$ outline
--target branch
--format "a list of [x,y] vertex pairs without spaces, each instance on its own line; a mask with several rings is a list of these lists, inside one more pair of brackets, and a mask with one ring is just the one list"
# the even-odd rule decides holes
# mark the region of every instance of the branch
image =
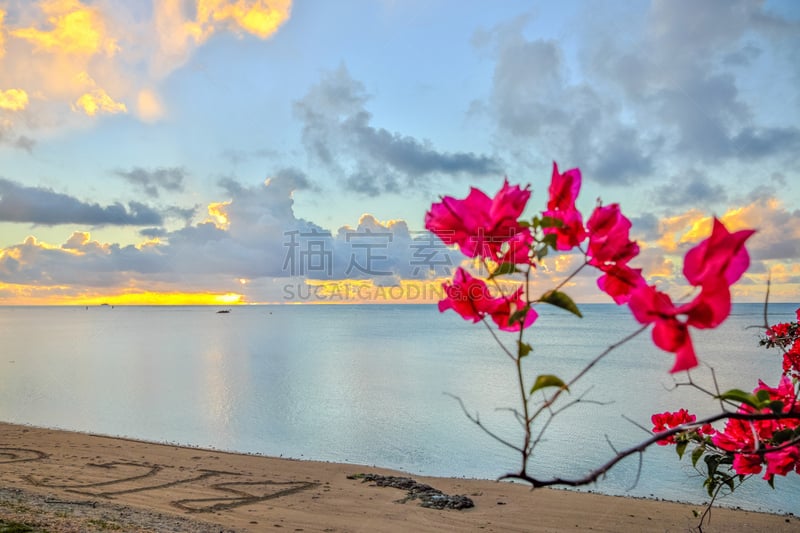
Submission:
[[506,446],[520,453],[524,453],[522,449],[502,438],[484,426],[480,421],[478,417],[470,414],[466,408],[463,400],[459,397],[446,392],[444,394],[453,398],[459,403],[466,417],[475,424],[488,435],[497,441]]
[[[531,476],[524,470],[518,473],[511,473],[501,476],[499,480],[516,479],[529,483],[535,488],[558,485],[573,486],[573,487],[585,485],[595,482],[619,462],[631,455],[644,452],[647,448],[661,440],[695,427],[725,419],[734,419],[751,421],[762,420],[778,420],[793,419],[800,420],[800,413],[745,413],[723,412],[692,423],[678,426],[657,434],[639,444],[617,453],[614,457],[582,478],[568,479],[557,477],[547,480],[542,480]],[[762,454],[781,449],[784,445],[766,450],[747,452],[754,454]]]

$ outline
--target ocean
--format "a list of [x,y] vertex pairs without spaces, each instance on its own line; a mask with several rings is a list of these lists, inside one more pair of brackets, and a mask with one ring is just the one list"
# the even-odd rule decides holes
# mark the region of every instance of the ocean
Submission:
[[[422,475],[492,479],[519,468],[519,457],[468,420],[455,396],[489,429],[513,443],[521,443],[522,432],[509,409],[519,407],[514,368],[485,327],[466,322],[452,312],[440,314],[434,305],[309,305],[237,306],[225,315],[210,307],[0,307],[0,421],[265,455],[382,466]],[[714,413],[718,404],[690,387],[677,387],[668,371],[674,357],[653,347],[646,332],[609,354],[570,391],[569,400],[581,400],[554,417],[530,464],[530,472],[538,477],[580,476],[613,456],[613,449],[624,449],[647,438],[651,413],[686,407],[701,416]],[[528,383],[538,374],[556,374],[567,381],[602,350],[639,328],[627,310],[613,305],[582,305],[582,320],[558,309],[539,308],[540,318],[525,337],[535,349],[524,361]],[[780,353],[757,346],[763,319],[763,304],[736,304],[729,319],[717,330],[692,332],[701,367],[691,373],[696,383],[713,388],[712,368],[720,389],[754,389],[758,377],[775,386],[780,374]],[[702,503],[709,499],[687,457],[679,462],[674,448],[653,446],[640,457],[629,457],[586,491]],[[800,475],[776,478],[776,491],[757,478],[717,502],[752,510],[800,514]],[[796,304],[770,304],[770,322],[794,320]],[[512,345],[517,337],[507,334],[500,339]]]

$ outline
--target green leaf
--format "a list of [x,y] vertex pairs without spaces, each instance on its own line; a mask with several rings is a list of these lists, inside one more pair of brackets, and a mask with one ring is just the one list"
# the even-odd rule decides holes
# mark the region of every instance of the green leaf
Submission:
[[554,250],[558,249],[557,248],[557,235],[555,234],[549,234],[544,236],[540,242],[541,242],[547,246],[548,246]]
[[511,325],[517,323],[523,324],[526,316],[531,306],[526,305],[526,306],[519,310],[511,314],[509,318],[509,324]]
[[540,389],[551,387],[558,387],[569,391],[567,384],[560,378],[551,374],[544,374],[537,376],[537,377],[530,391],[531,394]]
[[783,402],[779,400],[774,400],[776,401],[770,401],[768,405],[768,406],[773,413],[782,413],[784,408],[784,406]]
[[782,429],[784,430],[775,431],[772,436],[772,440],[775,445],[781,444],[790,440],[794,437],[794,431],[791,429]]
[[768,479],[767,481],[769,485],[773,490],[775,489],[774,482],[774,475],[771,475]]
[[682,459],[684,453],[688,443],[687,441],[679,441],[676,445],[676,451],[680,459]]
[[755,395],[743,391],[739,389],[730,389],[715,398],[742,403],[754,408],[760,408],[761,403]]
[[530,223],[525,220],[520,220],[517,222],[520,227],[528,228],[531,227],[531,223]]
[[761,404],[766,403],[770,401],[770,396],[769,391],[761,389],[763,390],[758,390],[755,395],[757,399],[758,399]]
[[518,354],[519,358],[527,356],[532,350],[532,348],[530,344],[520,341],[518,341]]
[[703,460],[706,462],[707,470],[709,478],[713,478],[716,473],[718,465],[718,457],[714,455],[706,455]]
[[547,303],[566,310],[582,318],[582,315],[574,302],[567,294],[560,291],[552,290],[544,294],[539,300],[545,303]]
[[705,446],[697,446],[693,451],[691,457],[693,467],[695,467],[698,461],[705,451]]
[[539,222],[540,227],[545,228],[554,228],[552,227],[558,228],[563,226],[563,221],[557,218],[547,216],[543,216]]
[[521,272],[519,269],[517,269],[515,264],[506,262],[507,263],[501,263],[491,274],[488,279],[491,279],[497,276]]

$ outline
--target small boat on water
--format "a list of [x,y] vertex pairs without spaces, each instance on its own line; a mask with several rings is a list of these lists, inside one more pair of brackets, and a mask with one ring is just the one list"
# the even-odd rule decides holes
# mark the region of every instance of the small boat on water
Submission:
[[226,314],[231,312],[231,310],[229,309],[225,309],[221,310],[219,310],[218,309],[217,314]]

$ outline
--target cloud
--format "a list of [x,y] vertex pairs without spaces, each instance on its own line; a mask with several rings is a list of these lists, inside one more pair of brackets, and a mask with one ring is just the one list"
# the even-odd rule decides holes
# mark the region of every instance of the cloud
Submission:
[[72,107],[73,111],[82,111],[88,116],[94,116],[100,112],[110,114],[127,113],[127,106],[123,103],[114,101],[103,89],[97,88],[80,96],[75,102]]
[[28,94],[24,90],[18,89],[8,89],[4,91],[0,89],[0,109],[3,109],[11,111],[20,111],[25,109],[29,102]]
[[48,0],[39,3],[39,7],[47,19],[47,24],[51,29],[43,30],[32,27],[13,29],[9,33],[12,37],[25,40],[32,44],[36,52],[54,52],[89,56],[101,54],[111,57],[120,49],[116,39],[111,37],[104,18],[97,8],[87,6],[76,0]]
[[365,109],[368,99],[362,83],[352,78],[344,65],[336,70],[325,74],[320,82],[312,87],[305,96],[294,104],[295,115],[303,124],[302,139],[307,151],[313,160],[341,177],[347,189],[373,196],[386,192],[398,192],[401,187],[418,184],[422,178],[431,175],[465,175],[476,177],[502,174],[501,163],[494,157],[462,152],[451,153],[438,151],[429,141],[420,141],[412,137],[372,126],[372,115]]
[[184,190],[184,183],[187,173],[185,169],[181,167],[175,167],[159,168],[150,170],[139,167],[136,167],[128,171],[116,170],[114,173],[139,188],[150,197],[155,198],[159,197],[159,189],[171,192],[180,192]]
[[136,98],[137,103],[136,108],[137,116],[142,120],[149,123],[154,122],[160,119],[164,116],[165,112],[163,104],[157,92],[150,88],[146,88],[139,91]]
[[0,222],[19,222],[46,225],[52,225],[72,223],[95,226],[108,225],[160,225],[163,217],[155,210],[139,202],[130,202],[127,208],[119,203],[103,207],[95,203],[86,203],[65,194],[55,192],[50,189],[35,187],[28,187],[0,177]]
[[576,20],[565,38],[557,40],[530,37],[531,16],[521,16],[474,35],[473,44],[495,62],[491,90],[485,110],[497,129],[499,142],[509,151],[546,161],[553,159],[583,168],[587,180],[609,185],[628,185],[646,180],[659,181],[664,174],[728,162],[758,164],[769,158],[796,163],[800,145],[800,134],[794,110],[782,114],[771,112],[759,89],[752,85],[758,71],[800,74],[796,66],[784,52],[800,45],[800,22],[772,15],[766,4],[747,0],[698,2],[657,0],[649,3],[640,21],[629,13],[623,18],[612,12],[621,5],[609,5],[609,14]]
[[[783,19],[771,14],[762,3],[745,0],[704,2],[700,4],[686,0],[652,2],[643,25],[625,37],[625,42],[614,40],[609,32],[598,33],[585,45],[593,51],[588,53],[587,70],[603,86],[621,89],[631,112],[668,138],[675,155],[704,160],[708,162],[734,158],[753,160],[776,154],[787,154],[796,149],[800,130],[796,126],[760,124],[752,103],[742,95],[738,67],[765,60],[761,47],[771,44],[775,46],[796,46],[800,23]],[[687,23],[687,13],[691,13],[691,23]],[[769,62],[779,58],[770,56]]]
[[[227,178],[219,182],[228,199],[212,204],[215,217],[171,231],[154,222],[139,231],[145,241],[137,245],[123,246],[95,241],[86,231],[73,232],[61,245],[53,245],[29,238],[22,243],[0,250],[0,283],[34,287],[41,291],[68,285],[75,291],[94,289],[115,290],[206,291],[224,286],[223,292],[248,291],[250,301],[279,300],[281,288],[305,286],[306,280],[337,281],[353,287],[362,281],[376,287],[401,287],[410,280],[430,281],[450,274],[461,259],[461,253],[446,248],[439,239],[427,232],[412,232],[403,220],[381,221],[371,215],[363,215],[355,227],[345,226],[333,233],[309,221],[295,217],[293,209],[293,192],[313,188],[313,184],[302,172],[289,168],[274,173],[261,184],[247,185]],[[0,212],[14,219],[50,224],[55,214],[70,210],[106,214],[107,209],[85,204],[47,190],[25,188],[0,180]],[[34,205],[41,211],[51,212],[51,219],[42,220],[43,216],[19,215],[7,209],[7,205]],[[59,218],[86,220],[84,215]]]
[[6,144],[16,148],[24,150],[31,154],[36,141],[26,136],[22,135],[19,136],[14,133],[14,127],[11,121],[0,116],[0,144]]
[[590,83],[571,83],[562,49],[557,42],[541,39],[529,40],[522,34],[528,17],[521,17],[473,39],[477,45],[490,48],[495,60],[489,108],[504,142],[512,146],[529,146],[533,141],[541,153],[562,161],[579,162],[589,178],[605,184],[627,184],[653,171],[653,151],[661,142],[657,139],[649,139],[621,118],[621,106],[613,98],[598,91]]
[[672,207],[699,206],[705,206],[715,203],[727,201],[727,189],[720,184],[714,183],[705,173],[691,169],[686,175],[673,177],[669,183],[655,188],[654,203],[658,205]]
[[[14,127],[29,138],[32,131],[45,128],[69,129],[80,126],[88,117],[97,119],[107,114],[132,113],[143,122],[156,122],[168,114],[167,104],[159,93],[159,82],[184,63],[212,35],[225,31],[266,39],[288,20],[291,10],[290,0],[167,0],[155,2],[152,8],[124,2],[93,2],[77,0],[39,0],[30,2],[18,0],[3,7],[9,11],[0,10],[0,56],[3,60],[3,77],[1,91],[20,90],[28,95],[27,116],[14,118]],[[3,93],[1,110],[8,109],[9,94]]]
[[291,5],[291,0],[199,0],[196,8],[197,16],[195,23],[201,35],[208,35],[215,31],[217,26],[224,26],[233,31],[243,30],[264,39],[275,33],[281,25],[289,19]]
[[774,154],[787,153],[800,150],[800,129],[793,127],[756,128],[752,127],[745,127],[731,138],[733,155],[745,159],[756,159]]
[[220,155],[223,158],[235,166],[253,159],[261,159],[271,157],[277,157],[280,153],[271,149],[264,148],[252,150],[230,149],[223,150]]
[[203,43],[212,35],[221,30],[249,33],[263,39],[270,37],[289,19],[291,12],[291,0],[197,0],[190,10],[185,8],[185,3],[180,0],[165,0],[154,4],[154,17],[158,46],[157,53],[154,58],[153,68],[157,76],[161,77],[184,64],[195,48]]
[[[23,135],[18,137],[12,144],[17,148],[27,151],[28,153],[32,153],[36,142],[35,140]],[[0,143],[2,140],[1,135],[0,137]]]

